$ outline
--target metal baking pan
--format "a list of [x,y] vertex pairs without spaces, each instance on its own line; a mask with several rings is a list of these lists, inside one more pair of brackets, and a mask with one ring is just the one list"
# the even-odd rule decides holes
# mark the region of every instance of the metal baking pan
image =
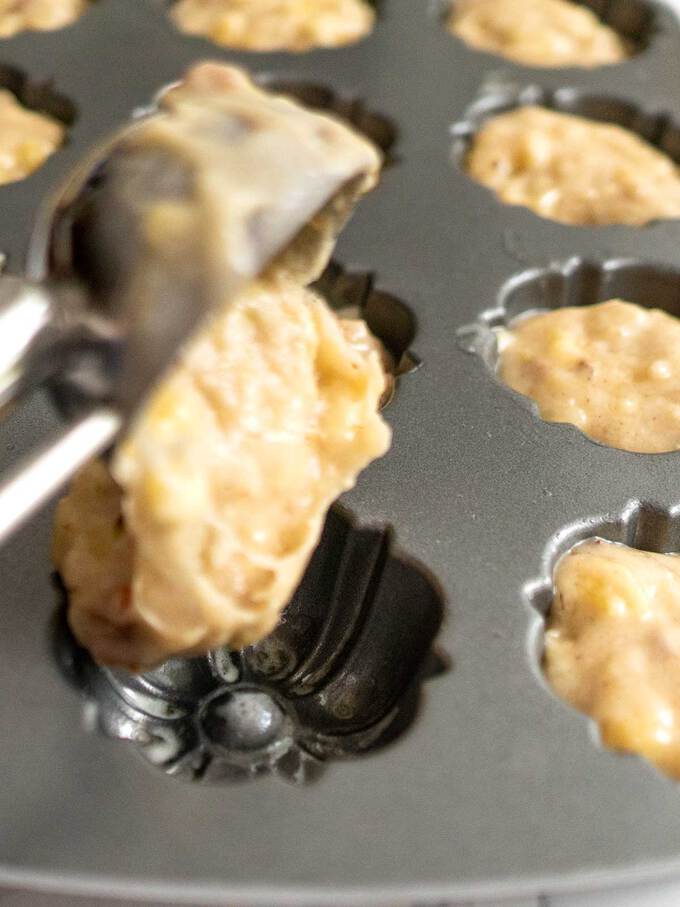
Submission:
[[[540,617],[547,603],[550,565],[565,545],[593,532],[663,550],[677,546],[680,454],[642,455],[607,449],[568,426],[548,424],[494,376],[492,326],[528,308],[591,301],[613,293],[677,311],[680,221],[635,228],[575,228],[542,220],[525,209],[504,206],[460,169],[460,150],[484,112],[538,97],[559,106],[633,124],[680,159],[680,28],[669,9],[629,0],[598,4],[601,14],[639,39],[639,51],[625,64],[593,70],[530,70],[469,49],[443,31],[439,6],[413,0],[384,0],[374,35],[354,47],[300,55],[232,53],[176,33],[160,0],[99,0],[79,23],[59,33],[24,34],[0,44],[0,79],[72,122],[69,144],[28,181],[0,188],[0,244],[12,269],[21,269],[37,204],[93,142],[124,120],[194,60],[212,56],[246,65],[268,81],[305,85],[319,104],[338,103],[371,132],[377,113],[394,163],[343,233],[325,290],[369,309],[406,372],[386,413],[395,430],[393,450],[368,470],[328,521],[325,538],[283,626],[269,647],[227,659],[175,664],[139,682],[100,673],[73,645],[59,620],[47,556],[52,514],[45,512],[0,552],[4,600],[0,615],[0,882],[60,890],[222,903],[402,902],[545,893],[680,873],[680,789],[645,763],[602,750],[588,721],[550,695],[540,677]],[[180,760],[162,731],[179,712],[199,708],[204,733],[222,752],[237,678],[272,689],[270,700],[255,700],[256,727],[312,728],[303,754],[257,766],[212,773],[200,770],[206,750],[190,745]],[[49,399],[39,395],[3,426],[0,465],[4,466],[56,422]],[[291,651],[303,655],[309,671],[287,673]],[[235,748],[248,749],[249,723]],[[138,746],[110,739],[128,734]]]

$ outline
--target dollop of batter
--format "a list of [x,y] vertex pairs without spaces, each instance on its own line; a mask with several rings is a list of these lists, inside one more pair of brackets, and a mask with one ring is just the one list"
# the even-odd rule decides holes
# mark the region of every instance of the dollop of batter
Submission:
[[75,22],[87,9],[89,5],[89,0],[0,0],[0,37],[10,37],[24,30],[41,30],[48,31],[60,29]]
[[374,10],[366,0],[179,0],[172,9],[171,14],[178,28],[186,33],[206,37],[218,44],[232,48],[257,51],[306,51],[314,48],[333,47],[354,43],[367,36],[373,29],[375,18]]
[[507,204],[526,206],[542,217],[568,224],[581,225],[627,224],[640,226],[654,220],[680,217],[680,169],[667,155],[624,128],[534,106],[526,106],[492,118],[482,126],[474,140],[466,161],[466,169],[472,178],[491,189]]
[[622,62],[629,54],[624,40],[613,29],[599,21],[596,15],[588,8],[568,0],[454,0],[448,23],[449,31],[474,47],[525,64],[538,67],[557,67],[568,66],[591,67]]
[[65,126],[44,114],[33,111],[23,107],[12,93],[4,89],[0,89],[0,185],[24,179],[41,167],[44,162],[62,145],[65,137]]
[[326,511],[335,498],[353,485],[359,471],[389,448],[390,431],[377,410],[386,382],[379,355],[364,322],[341,322],[314,293],[282,278],[253,286],[221,314],[209,331],[190,344],[179,366],[154,395],[112,464],[116,484],[101,463],[86,468],[58,508],[53,557],[69,592],[71,627],[99,661],[138,669],[155,664],[174,652],[193,653],[228,644],[237,648],[260,639],[272,629],[293,592],[319,537]]
[[[339,494],[353,486],[359,471],[389,448],[390,432],[378,409],[387,384],[378,345],[362,321],[340,320],[308,286],[325,268],[337,233],[357,198],[375,184],[380,161],[373,147],[338,122],[275,98],[270,99],[231,69],[205,63],[164,100],[158,122],[135,134],[135,142],[173,140],[196,165],[212,202],[197,211],[196,229],[208,229],[213,222],[204,212],[227,218],[214,239],[216,257],[229,250],[248,275],[250,243],[262,242],[260,224],[275,217],[288,218],[308,210],[306,193],[313,192],[315,214],[259,279],[232,295],[228,277],[221,282],[226,298],[222,309],[187,347],[177,367],[160,384],[112,457],[111,475],[102,463],[91,464],[80,474],[57,510],[52,557],[68,592],[70,625],[78,639],[102,663],[143,671],[174,655],[198,654],[223,645],[242,648],[271,632],[298,584],[318,539],[328,507]],[[165,257],[138,261],[140,288],[166,273]],[[241,117],[234,127],[215,133],[228,111]],[[220,166],[229,155],[219,141],[236,144],[229,167]],[[261,127],[254,145],[249,139],[253,117]],[[251,218],[253,195],[263,202]],[[153,225],[168,225],[167,210]],[[243,154],[262,163],[256,171]],[[338,192],[329,202],[328,181]]]
[[555,594],[545,639],[545,670],[548,681],[560,697],[597,721],[603,743],[609,748],[641,754],[669,774],[680,779],[680,557],[645,552],[594,538],[577,546],[561,559],[554,574]]
[[568,307],[520,318],[510,329],[499,331],[499,375],[505,383],[536,402],[542,418],[548,421],[571,422],[592,438],[613,447],[647,453],[680,450],[680,366],[677,355],[680,343],[680,320],[660,310],[648,309],[618,299],[590,306]]

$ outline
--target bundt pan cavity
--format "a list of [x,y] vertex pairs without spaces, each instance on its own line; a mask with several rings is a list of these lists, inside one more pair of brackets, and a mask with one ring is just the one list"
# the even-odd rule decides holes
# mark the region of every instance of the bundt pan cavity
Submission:
[[391,530],[358,527],[337,505],[329,514],[319,546],[298,589],[275,631],[262,642],[238,652],[216,650],[204,658],[172,659],[154,671],[138,676],[97,666],[69,633],[63,605],[55,618],[54,651],[61,671],[85,698],[84,713],[89,726],[112,738],[130,741],[146,759],[170,775],[192,780],[221,781],[245,780],[268,772],[297,783],[316,778],[327,760],[360,755],[398,738],[415,719],[423,682],[444,669],[446,661],[433,647],[444,613],[442,593],[424,568],[393,549]]

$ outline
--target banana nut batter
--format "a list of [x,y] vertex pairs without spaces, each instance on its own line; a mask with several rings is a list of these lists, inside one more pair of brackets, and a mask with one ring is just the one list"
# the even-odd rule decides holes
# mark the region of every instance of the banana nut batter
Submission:
[[60,29],[75,22],[87,9],[90,4],[90,0],[0,0],[0,37],[10,37],[24,30],[40,30],[47,31]]
[[482,125],[474,139],[466,161],[466,168],[472,179],[493,190],[505,204],[526,206],[542,217],[572,225],[594,225],[623,224],[641,226],[653,220],[680,217],[680,169],[670,157],[635,134],[621,127],[535,106],[525,106],[496,116]]
[[[83,470],[58,508],[52,556],[69,595],[69,622],[79,640],[100,662],[142,671],[176,654],[191,655],[223,645],[239,647],[260,639],[273,628],[298,583],[320,535],[327,508],[338,495],[353,485],[360,470],[388,450],[391,432],[378,411],[386,380],[378,348],[362,321],[339,319],[307,285],[318,277],[333,246],[330,240],[320,245],[313,232],[335,226],[323,218],[274,263],[267,274],[227,303],[204,332],[189,344],[176,367],[155,392],[112,459],[111,471],[100,461]],[[297,126],[309,130],[308,141],[327,143],[324,158],[330,173],[354,155],[364,192],[375,183],[381,159],[365,140],[325,116],[305,114]],[[230,71],[223,86],[211,77],[206,90],[221,93],[214,103],[235,104],[242,119],[246,103],[258,117],[285,112],[287,123],[299,108],[284,106]],[[206,80],[202,78],[197,103],[205,103]],[[184,97],[178,115],[189,116]]]
[[257,51],[305,51],[315,48],[329,48],[355,43],[370,34],[376,21],[373,6],[365,0],[178,0],[170,12],[178,28],[186,33],[206,37],[218,44],[237,49]]
[[605,747],[640,754],[673,777],[680,778],[680,557],[646,552],[594,538],[577,546],[561,559],[554,574],[555,592],[546,635],[544,667],[548,681],[561,698],[596,721]]
[[567,0],[454,0],[448,22],[450,32],[475,48],[500,55],[517,62],[536,67],[561,67],[568,66],[591,67],[622,62],[629,54],[626,43],[615,30],[600,21],[592,11],[583,5]]
[[680,344],[680,320],[663,311],[646,308],[620,300],[612,300],[595,305],[562,308],[521,318],[507,330],[499,331],[499,375],[505,383],[536,402],[541,416],[546,420],[572,423],[592,438],[613,447],[647,453],[680,450],[680,364],[676,355]]
[[25,179],[40,167],[63,143],[65,136],[65,127],[59,122],[44,114],[25,108],[12,93],[5,89],[0,89],[0,185]]

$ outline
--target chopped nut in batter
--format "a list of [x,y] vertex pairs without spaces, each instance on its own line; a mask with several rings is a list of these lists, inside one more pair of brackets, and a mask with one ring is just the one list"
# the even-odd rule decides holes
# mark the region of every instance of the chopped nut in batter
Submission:
[[466,169],[472,178],[491,189],[507,204],[526,206],[542,217],[569,224],[582,225],[624,224],[642,225],[654,220],[680,217],[680,169],[667,155],[624,128],[534,106],[526,106],[492,118],[481,127],[474,140],[466,161]]
[[186,33],[203,36],[218,44],[239,49],[258,51],[304,51],[319,47],[334,47],[357,42],[372,32],[375,18],[374,10],[366,0],[178,0],[170,13],[178,27]]
[[454,0],[448,23],[449,31],[473,47],[499,55],[518,62],[537,67],[555,67],[568,66],[591,67],[622,62],[629,54],[624,40],[612,28],[600,22],[595,14],[586,7],[568,0]]
[[545,670],[548,681],[561,698],[592,717],[598,723],[602,741],[609,748],[641,754],[673,777],[680,778],[680,557],[645,552],[594,538],[573,548],[559,563],[554,575],[555,593],[545,640]]
[[65,127],[57,121],[43,114],[24,108],[9,90],[0,89],[0,185],[24,179],[39,168],[63,143],[65,135]]
[[499,375],[505,383],[536,402],[541,416],[548,421],[573,423],[593,439],[613,447],[640,452],[660,452],[680,449],[680,364],[677,353],[680,348],[680,320],[660,310],[648,309],[618,299],[590,306],[567,307],[522,318],[509,329],[499,332]]
[[88,8],[90,0],[0,0],[0,37],[10,37],[24,30],[41,30],[48,31],[60,29],[75,22]]

